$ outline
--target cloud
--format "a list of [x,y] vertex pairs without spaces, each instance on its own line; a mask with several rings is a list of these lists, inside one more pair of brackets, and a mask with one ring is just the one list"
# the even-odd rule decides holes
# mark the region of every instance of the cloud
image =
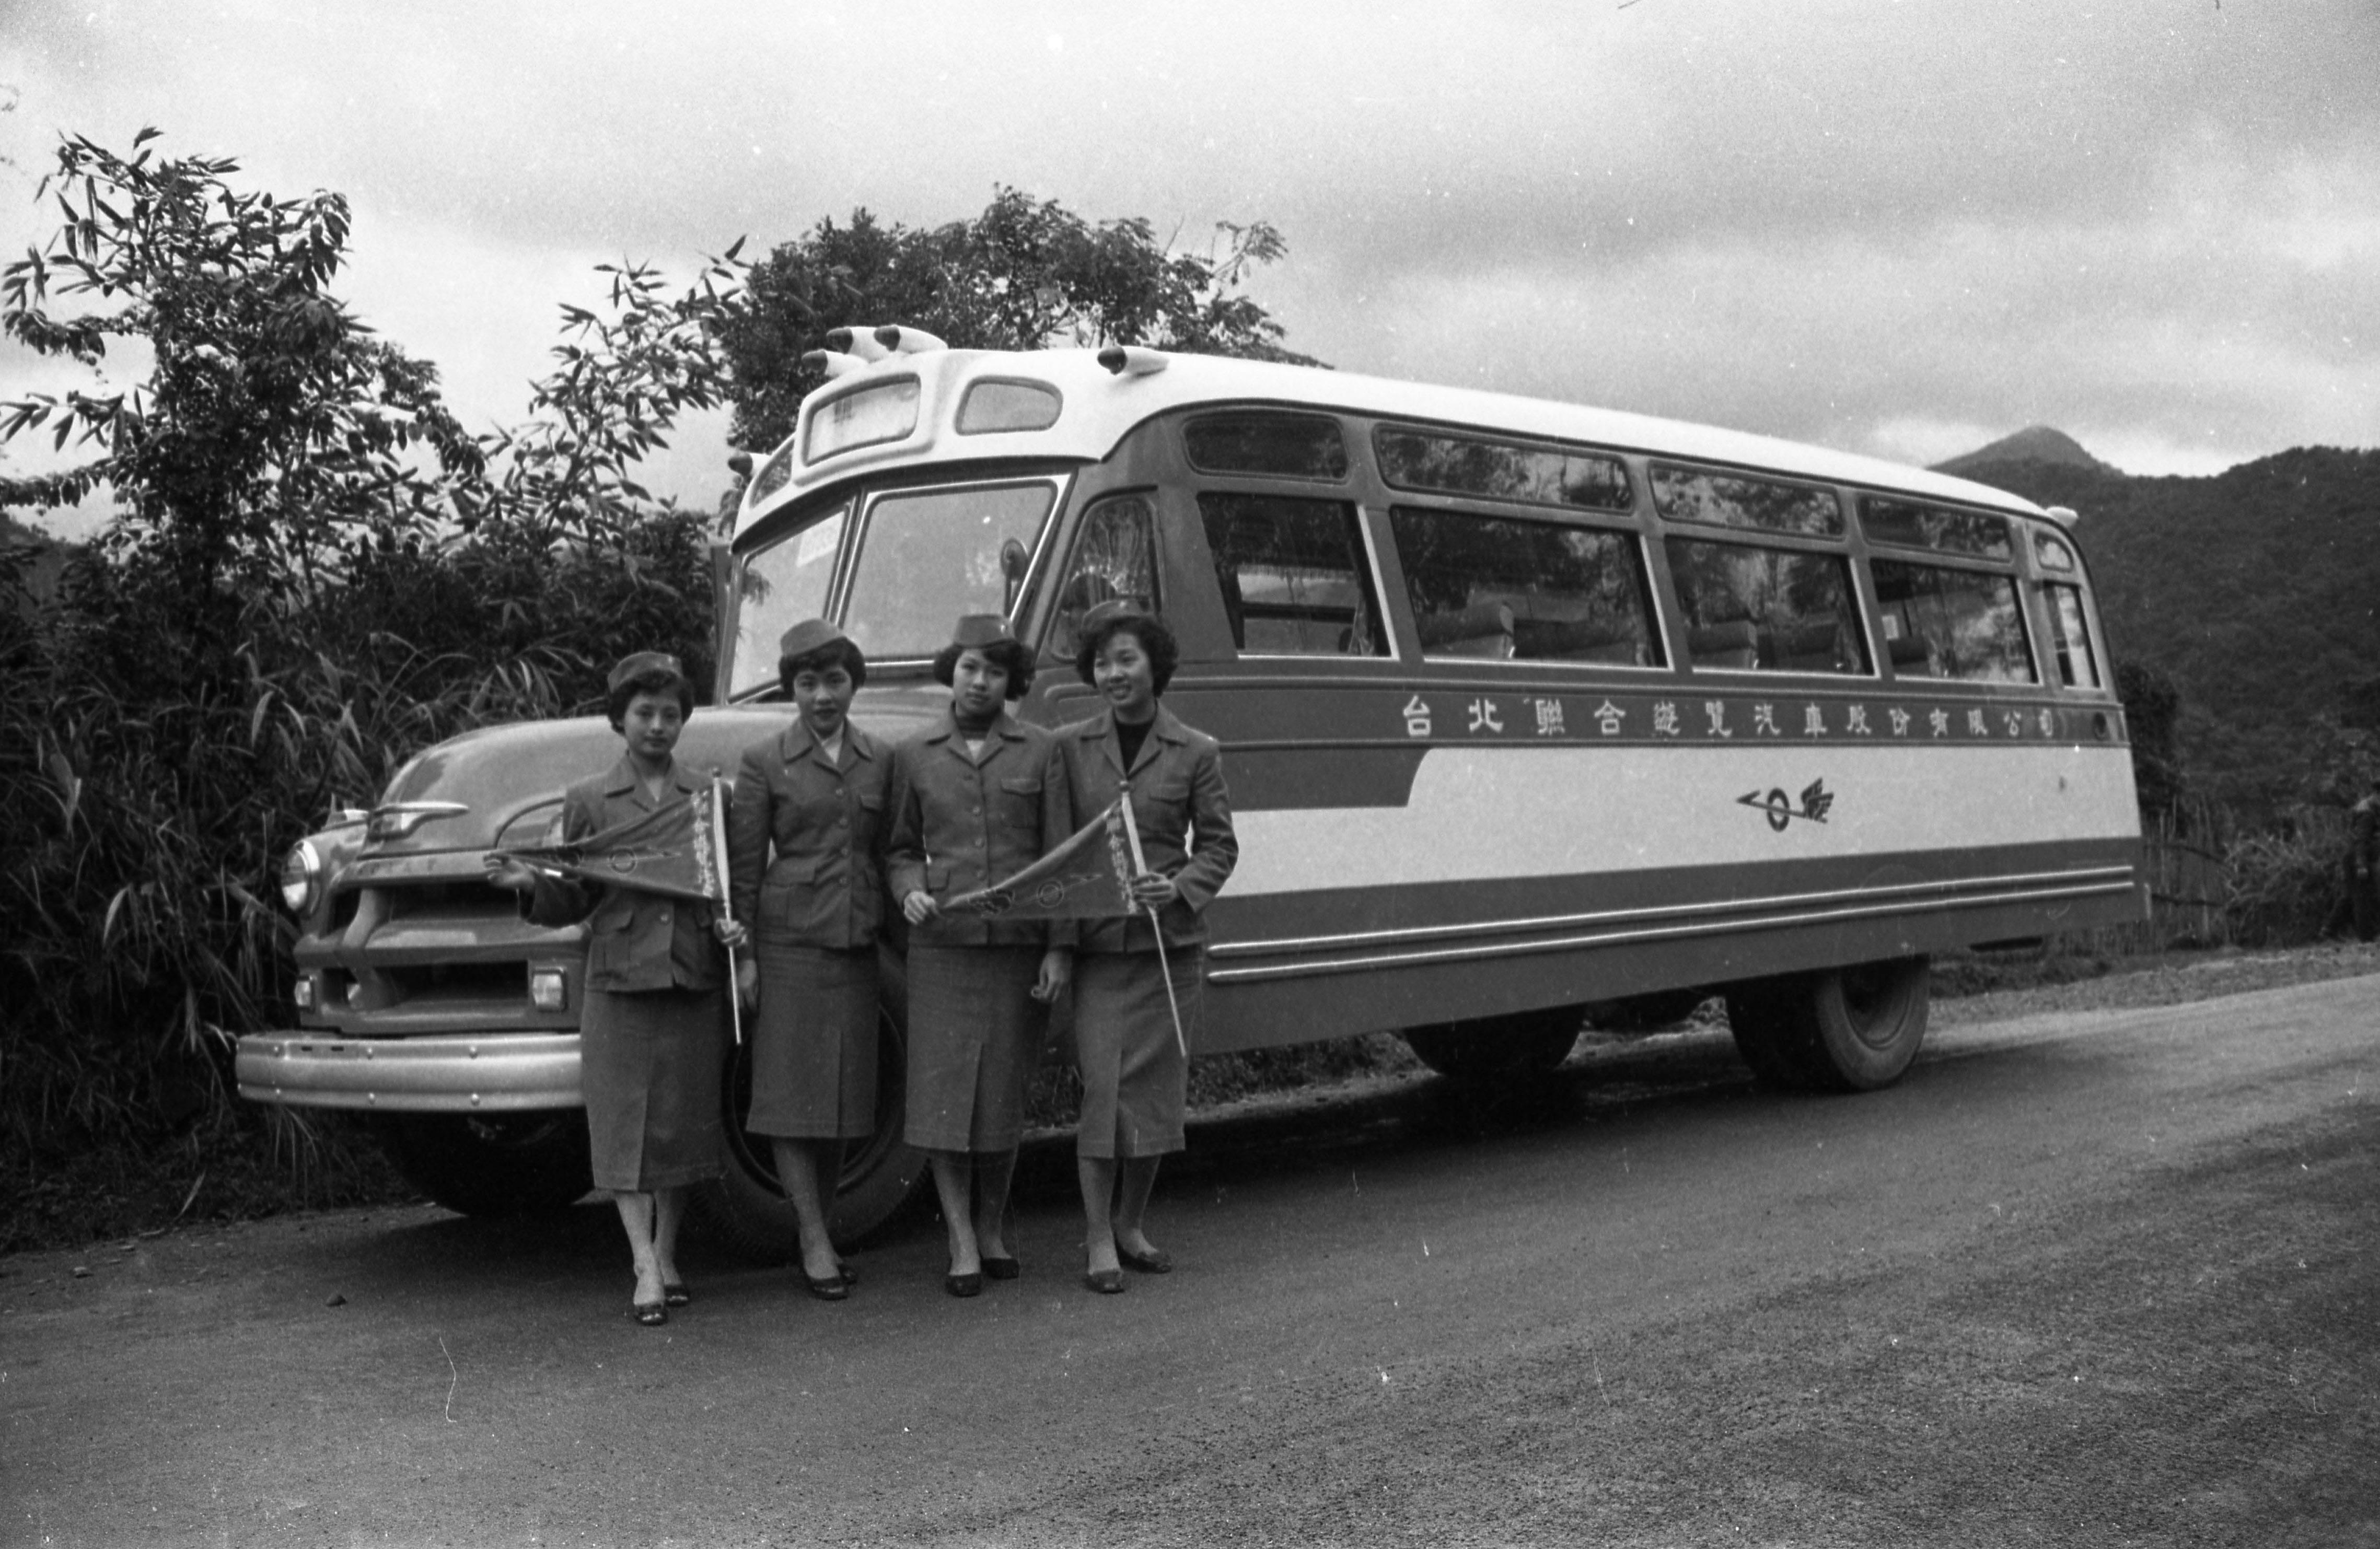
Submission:
[[[160,0],[25,0],[0,42],[0,81],[23,87],[0,150],[33,171],[56,127],[122,144],[144,123],[166,127],[168,152],[236,151],[258,187],[347,191],[358,213],[351,295],[390,335],[444,367],[451,395],[474,424],[513,418],[552,342],[553,309],[598,259],[635,256],[686,269],[741,234],[771,245],[861,204],[912,225],[966,216],[1007,182],[1097,217],[1140,214],[1197,246],[1218,220],[1272,219],[1293,253],[1255,285],[1301,346],[1348,367],[1594,400],[1888,453],[1935,446],[1935,428],[2058,423],[2115,461],[2258,455],[2299,442],[2371,440],[2380,287],[2380,10],[2365,0],[2222,6],[2101,0],[2086,6],[1986,0],[1740,0],[1162,6],[862,4],[622,6],[612,1],[301,6],[225,0],[200,12]],[[705,425],[681,439],[686,498],[708,500],[723,450]],[[38,223],[0,199],[0,246],[21,248]]]

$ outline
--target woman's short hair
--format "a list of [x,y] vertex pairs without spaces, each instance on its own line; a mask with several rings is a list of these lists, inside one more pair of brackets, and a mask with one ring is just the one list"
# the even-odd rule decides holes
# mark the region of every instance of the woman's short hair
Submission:
[[935,680],[947,686],[953,685],[956,663],[970,649],[979,652],[986,660],[1005,670],[1008,675],[1004,697],[1011,702],[1022,699],[1030,690],[1036,675],[1036,665],[1028,650],[1018,641],[1005,640],[977,647],[945,646],[932,660],[932,672]]
[[805,672],[824,672],[838,665],[844,667],[856,688],[865,685],[867,672],[866,659],[857,645],[846,638],[839,637],[820,647],[798,655],[781,658],[779,664],[779,679],[782,691],[789,697],[793,693],[794,679]]
[[1100,649],[1117,634],[1133,634],[1150,660],[1154,693],[1163,695],[1179,662],[1179,647],[1170,628],[1155,614],[1119,613],[1088,622],[1078,639],[1074,666],[1082,683],[1095,686],[1094,668]]
[[652,666],[615,679],[607,688],[606,715],[613,731],[623,732],[625,711],[638,694],[649,694],[656,696],[674,694],[679,702],[683,717],[690,717],[696,705],[693,685],[682,673],[662,666]]

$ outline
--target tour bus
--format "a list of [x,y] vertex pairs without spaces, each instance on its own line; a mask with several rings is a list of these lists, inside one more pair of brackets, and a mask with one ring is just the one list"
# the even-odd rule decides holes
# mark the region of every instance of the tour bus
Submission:
[[[796,620],[827,616],[865,649],[870,668],[853,719],[895,742],[932,722],[948,702],[929,664],[961,613],[1005,611],[1042,664],[1024,717],[1060,724],[1101,708],[1071,668],[1078,619],[1114,597],[1161,613],[1182,646],[1168,706],[1221,742],[1241,853],[1209,914],[1208,990],[1195,1052],[1239,1050],[1394,1029],[1436,1070],[1474,1081],[1530,1074],[1560,1062],[1590,1014],[1606,1026],[1658,1026],[1721,994],[1742,1058],[1771,1085],[1861,1091],[1899,1079],[1924,1036],[1930,954],[2143,917],[2128,734],[2071,514],[1939,474],[1748,434],[1600,409],[1309,368],[1134,348],[977,352],[892,325],[839,332],[791,437],[751,472],[720,572],[716,693],[687,722],[680,761],[731,775],[742,749],[784,726],[775,643]],[[400,1168],[442,1203],[479,1212],[568,1202],[588,1182],[576,1069],[583,934],[532,927],[480,877],[481,852],[545,836],[565,784],[616,756],[615,734],[593,718],[484,729],[427,750],[396,773],[379,805],[301,843],[286,864],[303,1026],[241,1040],[237,1079],[251,1099],[370,1112]],[[898,938],[886,946],[879,1129],[845,1155],[833,1218],[847,1238],[886,1218],[921,1170],[900,1139],[903,1039]],[[732,1157],[704,1208],[734,1239],[778,1253],[794,1240],[765,1145],[745,1140],[740,1061],[722,1093]]]

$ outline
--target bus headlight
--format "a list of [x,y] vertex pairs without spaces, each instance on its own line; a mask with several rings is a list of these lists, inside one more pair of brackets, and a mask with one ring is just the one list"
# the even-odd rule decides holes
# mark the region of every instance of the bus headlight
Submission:
[[310,840],[301,840],[288,853],[282,865],[279,877],[281,893],[286,907],[296,915],[304,916],[315,902],[322,876],[322,865],[319,853]]
[[557,968],[536,968],[529,972],[529,993],[533,1006],[540,1011],[558,1011],[566,1008],[566,982],[564,971]]

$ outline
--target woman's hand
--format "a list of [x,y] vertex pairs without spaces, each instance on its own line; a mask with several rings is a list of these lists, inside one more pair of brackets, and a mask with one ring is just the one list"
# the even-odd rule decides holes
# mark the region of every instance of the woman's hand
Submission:
[[1160,910],[1179,898],[1179,890],[1172,877],[1156,872],[1145,872],[1132,878],[1128,890],[1135,902],[1148,909]]
[[713,919],[712,927],[716,939],[733,953],[744,947],[748,939],[748,933],[743,923],[723,917]]
[[1067,948],[1051,948],[1047,950],[1040,962],[1037,982],[1030,993],[1033,998],[1045,1004],[1054,1001],[1071,984],[1074,953]]
[[507,890],[526,892],[534,889],[536,877],[536,870],[526,863],[510,855],[491,852],[483,855],[482,865],[486,879],[491,885]]
[[902,903],[904,916],[911,926],[921,926],[941,915],[941,906],[929,894],[921,889],[915,889],[905,895]]
[[757,1009],[759,999],[759,978],[757,962],[751,957],[743,957],[736,960],[735,966],[735,991],[741,1005],[747,1010]]

